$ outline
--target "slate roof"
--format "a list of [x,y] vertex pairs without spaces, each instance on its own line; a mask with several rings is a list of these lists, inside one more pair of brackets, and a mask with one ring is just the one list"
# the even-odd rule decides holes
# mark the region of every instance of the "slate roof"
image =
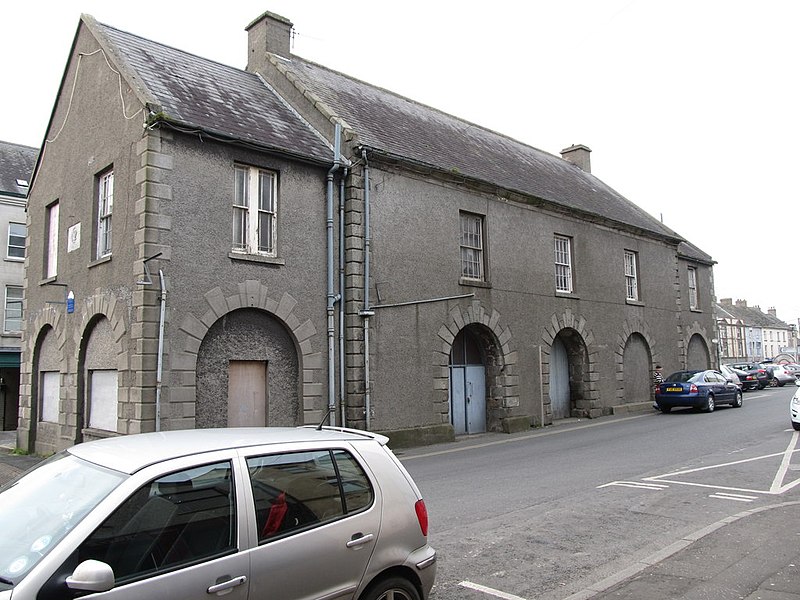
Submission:
[[114,49],[116,58],[125,62],[128,70],[138,76],[147,93],[159,106],[163,117],[168,121],[227,139],[239,140],[266,149],[323,163],[333,163],[333,148],[257,75],[175,49],[96,22],[85,14],[83,19],[96,34],[104,36]]
[[730,304],[717,303],[717,308],[724,312],[741,321],[747,326],[777,329],[790,329],[790,326],[782,320],[767,313],[762,312],[759,307],[751,306],[738,306],[734,303]]
[[712,257],[700,249],[690,242],[684,240],[678,244],[678,254],[682,257],[711,265],[716,264]]
[[[302,89],[318,98],[357,135],[357,143],[388,156],[537,198],[579,216],[619,223],[680,244],[683,238],[593,175],[562,159],[516,140],[296,56],[290,61],[272,56],[273,61]],[[332,159],[332,147],[258,75],[211,61],[94,21],[85,15],[83,21],[115,51],[115,56],[139,79],[144,90],[159,106],[165,121],[294,156],[329,163]],[[685,256],[712,263],[711,257],[693,246],[686,248]]]
[[28,187],[18,185],[16,180],[22,180],[30,182],[38,153],[38,149],[26,146],[0,141],[0,195],[4,195],[25,198],[28,192]]
[[596,177],[561,158],[527,145],[508,137],[293,55],[291,62],[274,56],[273,63],[314,93],[353,129],[364,146],[437,169],[461,175],[551,202],[562,207],[588,213],[678,240],[680,236]]

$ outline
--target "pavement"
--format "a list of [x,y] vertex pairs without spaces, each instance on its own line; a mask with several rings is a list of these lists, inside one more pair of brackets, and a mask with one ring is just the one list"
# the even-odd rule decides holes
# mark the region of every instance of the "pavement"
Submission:
[[[637,563],[564,599],[568,600],[609,599],[644,600],[800,600],[800,501],[786,501],[744,511],[721,520],[683,538]],[[16,432],[2,431],[0,435],[0,486],[39,462],[42,457],[15,454]]]

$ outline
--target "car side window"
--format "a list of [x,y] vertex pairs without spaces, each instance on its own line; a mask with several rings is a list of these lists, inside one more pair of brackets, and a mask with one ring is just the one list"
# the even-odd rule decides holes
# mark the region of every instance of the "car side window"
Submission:
[[95,559],[109,564],[112,568],[118,585],[200,562],[236,551],[236,507],[231,465],[228,461],[191,468],[167,475],[152,481],[135,492],[86,539],[78,550],[80,561]]
[[253,493],[259,539],[260,543],[302,531],[356,512],[371,505],[374,495],[370,482],[362,468],[351,454],[344,450],[319,450],[250,457],[247,461]]

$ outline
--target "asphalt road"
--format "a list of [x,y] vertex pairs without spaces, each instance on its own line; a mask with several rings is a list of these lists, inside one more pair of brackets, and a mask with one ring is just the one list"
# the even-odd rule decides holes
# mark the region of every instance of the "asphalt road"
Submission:
[[439,550],[439,573],[431,600],[506,598],[562,600],[666,547],[682,537],[743,510],[800,497],[800,457],[794,458],[799,436],[790,427],[787,405],[795,387],[787,387],[746,393],[742,409],[722,407],[710,414],[678,409],[669,414],[653,412],[635,416],[573,421],[515,436],[491,434],[398,453],[425,496],[431,523],[430,542]]

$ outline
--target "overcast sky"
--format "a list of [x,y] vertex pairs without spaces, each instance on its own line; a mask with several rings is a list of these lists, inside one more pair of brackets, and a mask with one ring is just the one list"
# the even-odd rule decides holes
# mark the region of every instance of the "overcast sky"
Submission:
[[800,250],[800,204],[795,182],[800,153],[797,28],[800,23],[800,2],[793,0],[496,0],[492,2],[415,0],[401,2],[306,0],[236,0],[199,9],[197,2],[135,3],[105,0],[4,2],[0,11],[3,33],[0,37],[0,140],[40,147],[81,12],[123,30],[236,67],[245,68],[247,36],[243,28],[266,10],[288,17],[295,25],[294,53],[489,128],[556,155],[567,146],[580,143],[591,147],[592,173],[714,257],[717,298],[741,298],[765,310],[774,306],[782,320],[796,323],[800,313],[797,257]]

